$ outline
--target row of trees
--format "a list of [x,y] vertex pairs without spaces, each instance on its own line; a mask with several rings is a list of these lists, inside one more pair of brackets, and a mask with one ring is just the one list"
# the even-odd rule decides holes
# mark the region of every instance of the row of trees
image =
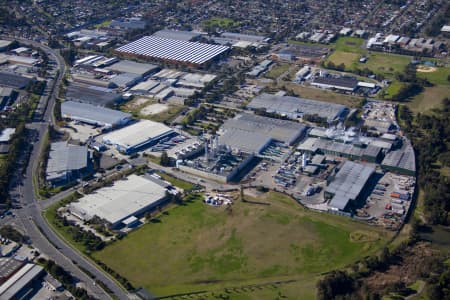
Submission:
[[446,167],[450,167],[450,150],[448,146],[450,141],[450,124],[448,121],[450,118],[450,100],[447,98],[443,100],[443,108],[434,110],[433,114],[418,114],[415,118],[406,106],[401,106],[399,110],[399,116],[404,124],[405,131],[412,141],[416,151],[419,185],[425,193],[424,202],[425,207],[424,212],[428,222],[432,224],[449,224],[448,214],[450,211],[450,181],[448,177],[441,175],[439,166]]
[[425,87],[429,87],[433,85],[426,79],[418,78],[416,72],[416,66],[412,65],[413,64],[408,64],[405,68],[403,73],[396,73],[396,79],[401,82],[402,82],[402,86],[396,94],[392,96],[392,100],[399,101],[404,101],[422,92]]
[[85,289],[80,288],[76,286],[77,279],[75,278],[67,271],[53,261],[51,260],[47,260],[43,258],[39,258],[38,262],[45,268],[45,270],[49,273],[59,281],[61,282],[65,289],[67,289],[76,299],[85,300],[94,300],[94,298],[89,295]]

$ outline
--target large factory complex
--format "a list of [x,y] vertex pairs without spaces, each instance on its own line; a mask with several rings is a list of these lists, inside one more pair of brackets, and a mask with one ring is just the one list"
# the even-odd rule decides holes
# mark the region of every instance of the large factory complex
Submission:
[[[369,101],[359,110],[360,122],[352,127],[345,122],[357,111],[344,105],[286,95],[285,90],[268,92],[256,86],[249,92],[242,92],[237,106],[220,105],[205,103],[186,106],[185,101],[202,94],[217,83],[219,87],[224,84],[221,77],[202,68],[221,59],[230,51],[229,40],[235,40],[236,45],[248,43],[265,43],[264,40],[231,35],[218,37],[218,44],[201,43],[198,34],[163,29],[151,36],[146,36],[113,50],[118,57],[92,55],[76,60],[66,94],[66,101],[61,103],[61,117],[75,129],[69,134],[75,139],[86,131],[81,147],[74,142],[52,143],[47,166],[47,181],[53,186],[61,186],[81,180],[94,172],[93,151],[100,151],[106,156],[135,164],[135,157],[151,166],[161,158],[160,164],[171,169],[177,175],[189,174],[199,182],[205,180],[233,189],[238,184],[261,186],[288,194],[306,207],[331,213],[363,218],[387,226],[392,226],[393,219],[400,222],[405,218],[414,189],[415,161],[414,152],[408,140],[399,134],[399,127],[396,121],[396,106],[377,101]],[[113,229],[132,226],[145,213],[164,203],[170,191],[165,184],[147,176],[131,175],[108,186],[95,190],[68,206],[69,215],[83,222],[99,219]],[[327,80],[317,80],[313,83],[321,89],[330,84],[344,86],[353,91],[358,82],[352,79],[340,80],[329,76]],[[255,72],[245,72],[252,80],[272,64],[266,57]],[[172,108],[178,112],[172,119],[161,122],[160,116]],[[403,197],[402,201],[389,197],[397,194]],[[374,199],[378,201],[376,205],[366,205]],[[167,68],[168,64],[176,64],[176,68]]]

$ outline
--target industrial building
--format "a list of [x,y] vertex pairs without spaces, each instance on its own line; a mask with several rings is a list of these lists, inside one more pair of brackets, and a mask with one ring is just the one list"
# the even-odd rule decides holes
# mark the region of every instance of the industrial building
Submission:
[[364,165],[350,161],[346,161],[325,189],[325,198],[330,199],[329,205],[332,210],[337,210],[344,211],[347,207],[350,201],[356,202],[369,179],[375,171],[375,167]]
[[209,61],[218,57],[229,50],[229,47],[225,46],[208,44],[196,42],[183,41],[174,39],[162,38],[155,36],[147,36],[120,47],[115,50],[116,53],[127,56],[133,57],[137,57],[145,59],[157,59],[177,64],[184,64],[188,65],[199,66]]
[[131,119],[131,114],[119,111],[106,108],[99,107],[89,104],[71,101],[66,101],[61,104],[61,113],[63,118],[66,118],[97,126],[101,126],[106,128],[110,128],[117,127],[127,124]]
[[415,176],[416,171],[416,167],[414,150],[411,144],[409,142],[403,146],[402,149],[392,151],[386,154],[384,159],[381,164],[381,167],[386,170],[393,172],[411,176]]
[[329,77],[319,77],[315,78],[311,84],[312,85],[320,88],[327,89],[332,89],[339,90],[347,92],[353,92],[357,89],[358,85],[358,81],[356,78],[348,77],[333,77],[327,76]]
[[85,196],[77,201],[70,204],[69,209],[72,214],[83,221],[88,221],[95,217],[97,217],[106,222],[110,228],[118,228],[124,226],[132,226],[131,220],[135,220],[144,213],[161,204],[166,198],[167,189],[151,180],[137,175],[130,175],[125,179],[114,182],[113,186],[100,188],[93,193]]
[[177,166],[180,170],[197,176],[214,180],[218,182],[226,183],[240,178],[254,159],[254,155],[250,153],[254,150],[250,150],[246,153],[241,151],[235,151],[226,146],[220,144],[220,140],[216,139],[205,144],[205,155],[192,160],[185,160],[179,163],[177,161]]
[[135,74],[131,73],[122,73],[111,78],[110,81],[112,83],[116,86],[123,89],[124,88],[131,87],[135,85],[142,80],[142,76],[140,75]]
[[0,40],[0,51],[6,51],[8,48],[13,42],[12,41],[4,40]]
[[116,93],[110,89],[98,87],[81,85],[77,84],[72,84],[68,86],[66,93],[66,99],[72,101],[86,103],[91,104],[97,106],[105,106],[114,104],[118,103],[122,100],[122,96],[120,94]]
[[248,76],[253,77],[257,77],[262,73],[268,70],[269,66],[274,62],[271,60],[266,60],[268,59],[264,60],[254,67],[253,68],[252,70],[246,73]]
[[130,91],[134,94],[145,94],[159,85],[160,83],[157,81],[149,79],[150,80],[148,80],[141,82],[130,89]]
[[63,185],[76,180],[88,174],[92,169],[92,165],[90,157],[90,153],[87,148],[87,146],[80,146],[68,144],[67,142],[57,142],[51,144],[46,172],[46,178],[49,183],[53,185]]
[[219,144],[226,146],[230,148],[235,151],[241,151],[245,153],[255,155],[260,153],[270,144],[272,140],[270,137],[258,132],[253,132],[245,130],[234,128],[228,128],[223,134],[219,136]]
[[123,153],[129,154],[150,146],[167,137],[169,137],[175,134],[174,130],[164,124],[148,120],[142,120],[138,122],[121,129],[115,131],[103,136],[103,142],[107,144],[112,145],[118,150]]
[[0,286],[0,299],[24,299],[21,297],[25,297],[30,286],[44,274],[45,272],[42,266],[37,265],[28,263],[19,270],[5,282]]
[[15,128],[6,128],[1,131],[0,132],[0,154],[5,154],[9,152],[9,143],[11,139],[15,132]]
[[316,115],[325,119],[329,122],[343,118],[348,111],[347,107],[343,105],[332,103],[328,103],[319,101],[289,96],[282,96],[271,94],[263,93],[252,100],[247,106],[249,108],[253,110],[264,110],[269,113],[275,113],[293,119],[301,118],[305,115]]
[[345,157],[351,159],[355,159],[362,160],[370,162],[378,162],[381,158],[382,148],[370,144],[365,147],[356,145],[343,143],[336,141],[311,137],[307,137],[297,148],[299,150],[307,153],[314,154],[324,154],[336,156],[341,157]]
[[4,72],[0,72],[0,85],[2,86],[6,86],[18,89],[22,89],[26,87],[31,81],[31,79],[17,74]]
[[129,73],[139,75],[143,77],[144,77],[153,73],[159,70],[159,66],[151,64],[145,63],[140,63],[128,60],[122,60],[106,67],[105,69],[118,73]]
[[186,31],[176,30],[164,29],[153,33],[152,37],[153,36],[161,38],[177,40],[184,41],[192,41],[198,39],[201,35],[201,33],[192,31]]
[[[305,135],[307,127],[303,124],[291,121],[270,118],[246,113],[242,113],[227,121],[221,126],[221,131],[225,132],[231,129],[237,129],[242,131],[246,131],[252,134],[260,134],[267,137],[290,146],[300,140]],[[243,143],[245,144],[245,139],[243,139]]]
[[291,61],[318,61],[329,53],[331,49],[314,45],[298,44],[289,44],[288,46],[278,51],[279,52],[272,53],[272,57],[276,60]]

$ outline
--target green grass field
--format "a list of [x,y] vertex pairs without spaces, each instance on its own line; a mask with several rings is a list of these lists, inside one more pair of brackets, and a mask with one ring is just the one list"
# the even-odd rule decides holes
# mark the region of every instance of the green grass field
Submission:
[[208,27],[216,27],[227,28],[234,27],[239,25],[239,22],[233,20],[229,18],[220,18],[214,17],[216,18],[211,18],[203,22],[203,26]]
[[267,73],[264,74],[264,77],[272,79],[276,79],[281,75],[287,71],[289,70],[289,64],[278,64],[270,69]]
[[[296,284],[269,289],[264,288],[235,295],[231,299],[274,299],[279,292],[294,296],[301,290],[305,299],[314,299],[314,283],[321,273],[342,267],[358,259],[375,252],[384,244],[390,234],[384,232],[379,229],[367,226],[342,217],[311,212],[304,209],[287,196],[271,192],[257,201],[267,201],[270,205],[253,204],[237,201],[232,207],[231,211],[221,208],[210,207],[202,203],[201,196],[183,206],[176,206],[160,217],[160,222],[147,224],[99,252],[92,255],[131,281],[134,286],[142,286],[159,296],[203,290],[223,291],[225,287],[239,287],[249,284],[269,283],[290,279],[299,280]],[[366,232],[370,239],[351,240],[350,235],[356,231],[360,237]]]
[[450,85],[450,81],[448,79],[450,75],[450,67],[438,67],[436,71],[427,73],[423,72],[417,72],[417,76],[421,78],[425,78],[429,80],[432,84],[439,85],[445,85],[449,86]]
[[410,102],[406,103],[410,108],[415,113],[428,111],[434,108],[438,108],[442,106],[442,100],[446,97],[450,97],[450,85],[437,85],[430,87],[426,87],[423,92],[413,98]]

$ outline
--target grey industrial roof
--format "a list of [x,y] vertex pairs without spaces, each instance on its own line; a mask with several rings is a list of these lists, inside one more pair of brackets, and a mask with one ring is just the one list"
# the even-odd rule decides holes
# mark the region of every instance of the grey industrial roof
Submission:
[[153,36],[163,38],[171,39],[176,40],[189,41],[201,35],[200,33],[189,31],[182,31],[176,30],[164,29],[154,33]]
[[51,147],[47,164],[47,179],[50,179],[60,177],[60,174],[73,170],[79,170],[87,167],[88,161],[88,153],[87,146],[80,146],[68,144],[67,142],[56,142],[51,144]]
[[140,63],[128,60],[122,60],[109,66],[104,69],[107,69],[115,72],[124,73],[130,73],[137,74],[143,76],[156,70],[159,69],[159,66],[151,64],[145,63]]
[[11,95],[14,91],[12,88],[6,87],[0,87],[0,97],[10,97]]
[[103,126],[116,125],[122,122],[127,119],[131,118],[131,114],[119,111],[106,108],[99,107],[89,104],[71,101],[66,101],[61,104],[61,113],[64,117],[73,119],[91,124],[98,124]]
[[357,79],[349,77],[318,77],[314,79],[313,84],[330,85],[330,86],[354,89],[357,87],[358,81]]
[[166,189],[158,184],[141,176],[131,175],[124,180],[116,181],[112,187],[104,187],[91,194],[87,195],[70,205],[70,210],[78,216],[89,221],[92,217],[97,216],[105,220],[114,225],[123,220],[140,212],[144,209],[164,198],[166,194]]
[[6,258],[0,258],[0,278],[7,278],[11,276],[23,263],[14,259],[10,257]]
[[399,168],[415,172],[416,170],[415,157],[414,150],[410,143],[407,143],[403,148],[398,150],[392,151],[387,154],[382,162],[382,165]]
[[254,133],[258,133],[272,138],[278,141],[283,142],[289,145],[295,142],[298,137],[304,133],[306,129],[306,126],[300,123],[284,120],[270,118],[246,113],[243,113],[236,116],[235,118],[227,120],[221,127],[226,130],[232,128],[248,131]]
[[111,89],[100,88],[92,86],[88,86],[75,84],[72,84],[68,86],[66,93],[66,99],[75,101],[80,102],[92,104],[98,106],[104,106],[118,101],[121,99],[121,95],[112,91]]
[[327,54],[330,50],[327,48],[314,45],[298,44],[290,44],[285,48],[281,49],[278,53],[283,55],[284,54],[293,55],[297,57],[310,57],[314,58],[316,57],[320,57]]
[[130,86],[135,84],[142,79],[142,76],[140,75],[135,74],[131,73],[123,73],[121,74],[120,74],[111,78],[110,81],[111,82],[115,84],[119,87],[125,87]]
[[246,34],[227,32],[225,32],[221,34],[221,37],[226,38],[238,40],[240,40],[252,42],[263,42],[268,39],[264,36]]
[[0,299],[14,299],[14,296],[18,293],[40,274],[44,271],[42,266],[31,264],[27,264],[23,267],[16,273],[4,283],[0,287]]
[[333,180],[326,188],[326,192],[334,195],[329,205],[340,210],[344,210],[350,200],[355,200],[358,196],[364,187],[371,175],[375,172],[375,167],[364,165],[350,161],[346,161],[338,172]]
[[306,114],[313,115],[315,114],[321,117],[327,118],[329,120],[333,120],[339,117],[343,113],[346,108],[344,105],[313,100],[289,96],[279,96],[271,94],[263,93],[252,100],[248,105],[249,108],[254,109],[266,109],[267,112],[274,112],[280,114],[285,114],[290,117],[293,118]]
[[369,145],[365,148],[357,147],[351,144],[347,144],[335,141],[324,139],[309,137],[298,145],[298,150],[314,152],[318,150],[326,151],[345,154],[351,156],[363,157],[364,156],[373,157],[373,158],[377,157],[381,150],[381,148],[373,145]]
[[15,128],[6,128],[1,131],[0,132],[0,143],[5,143],[9,142],[9,141],[14,134],[16,130]]
[[12,41],[6,40],[0,40],[0,48],[8,47],[11,43],[12,45]]
[[0,72],[0,85],[10,86],[11,87],[20,89],[26,87],[32,79],[15,74],[6,72]]
[[147,36],[120,47],[116,49],[116,51],[128,55],[135,55],[166,60],[200,65],[229,50],[229,47],[224,46],[178,40],[156,37],[158,36]]
[[233,149],[237,149],[245,153],[258,153],[262,151],[264,147],[270,144],[271,138],[263,134],[256,132],[247,131],[234,128],[228,128],[219,138],[219,144],[228,146]]

